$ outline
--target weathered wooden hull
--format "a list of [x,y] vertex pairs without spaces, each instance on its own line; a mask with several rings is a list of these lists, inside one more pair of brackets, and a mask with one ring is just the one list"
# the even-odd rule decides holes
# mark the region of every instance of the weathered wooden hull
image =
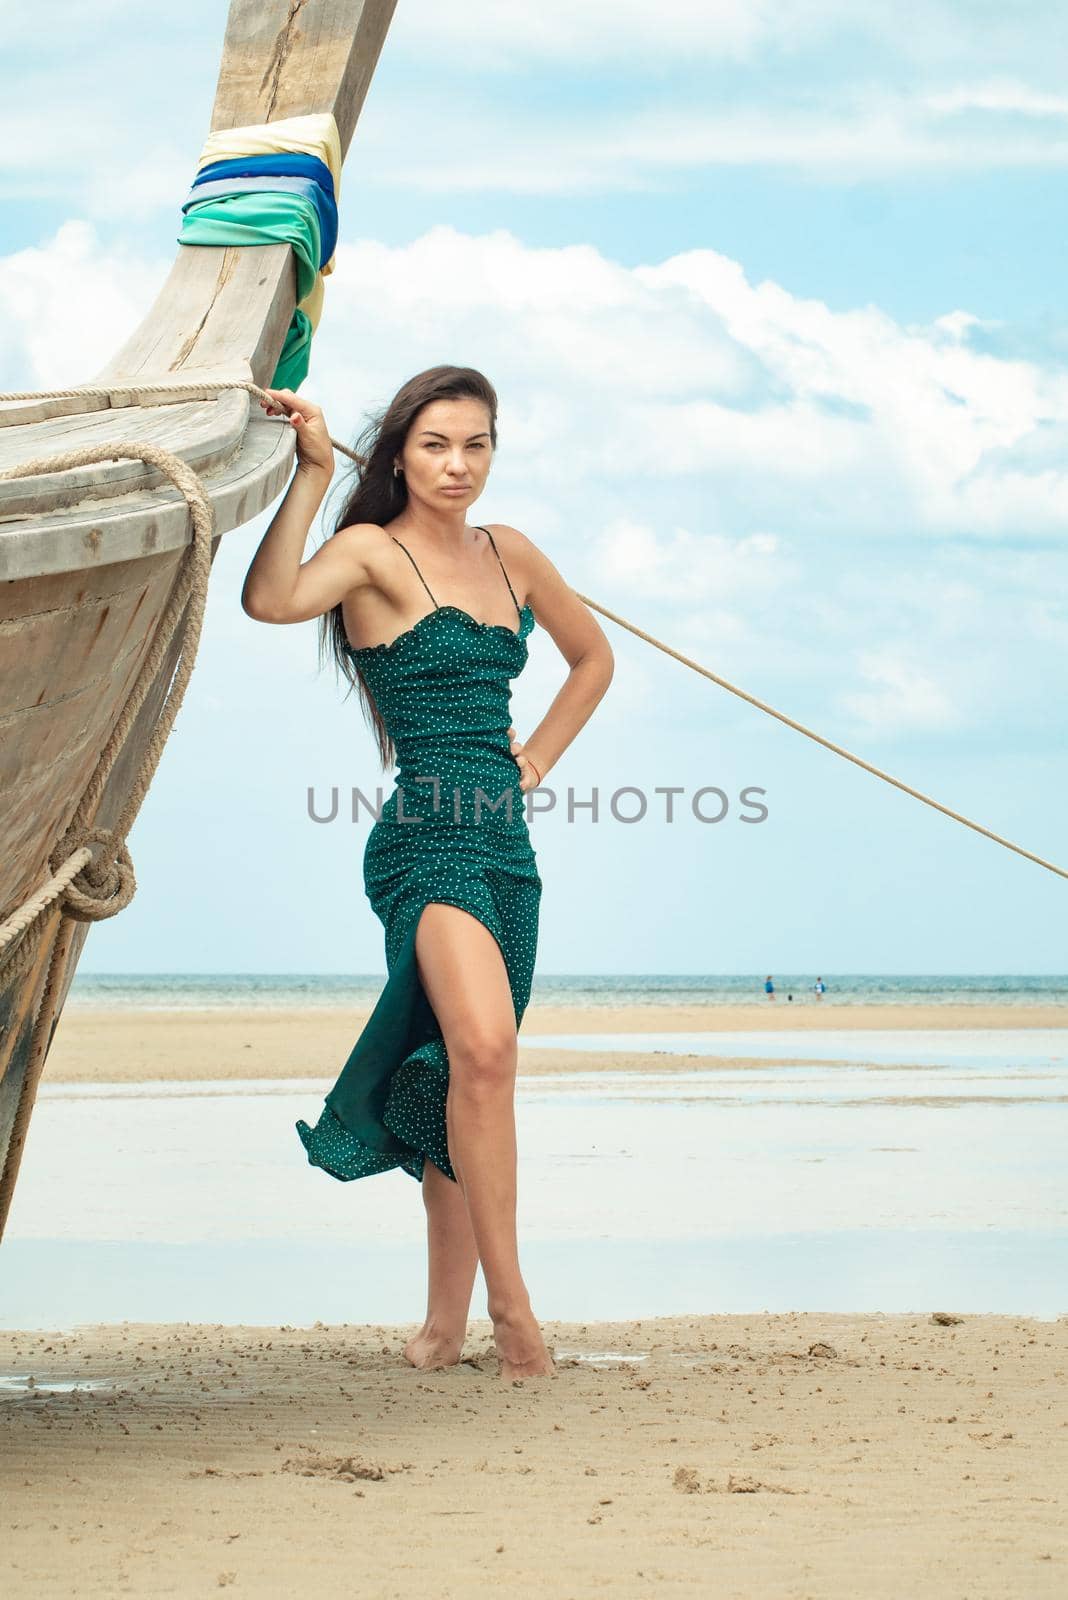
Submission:
[[[191,527],[186,500],[151,467],[126,459],[0,484],[0,922],[49,877],[48,861],[69,822],[148,652],[187,553]],[[155,441],[184,458],[201,476],[214,505],[217,538],[254,518],[284,490],[293,466],[293,432],[265,418],[242,389],[209,399],[204,385],[219,376],[269,384],[293,310],[297,286],[289,245],[240,249],[179,248],[173,269],[143,324],[90,384],[110,387],[110,399],[38,400],[0,405],[0,467],[115,438]],[[331,111],[347,150],[397,0],[233,0],[212,119],[212,130]],[[45,1009],[50,1042],[91,924],[64,919],[53,909],[31,966],[13,980],[5,979],[0,956],[0,1231],[6,1221],[36,1089],[29,1048],[58,929],[63,957]],[[108,827],[117,820],[145,752],[181,651],[179,630],[102,793],[94,823]],[[179,380],[189,384],[189,398],[140,396],[137,385]]]

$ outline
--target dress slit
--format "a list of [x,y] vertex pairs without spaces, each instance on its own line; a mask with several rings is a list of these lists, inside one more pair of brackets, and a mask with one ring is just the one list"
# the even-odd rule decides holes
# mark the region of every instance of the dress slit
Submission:
[[440,1024],[426,993],[418,967],[416,937],[423,910],[430,904],[451,904],[475,917],[496,941],[509,980],[518,1027],[525,1004],[523,977],[510,966],[490,885],[482,880],[485,896],[432,893],[420,901],[415,915],[407,918],[395,948],[388,954],[388,975],[383,991],[325,1102],[327,1111],[314,1128],[301,1120],[296,1126],[312,1163],[345,1182],[398,1166],[421,1181],[426,1157],[432,1160],[448,1178],[458,1181],[449,1156],[445,1107],[449,1081],[448,1056]]

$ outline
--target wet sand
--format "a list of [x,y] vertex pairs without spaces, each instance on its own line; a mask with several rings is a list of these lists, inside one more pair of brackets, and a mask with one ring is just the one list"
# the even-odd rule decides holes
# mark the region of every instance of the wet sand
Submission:
[[[674,1595],[838,1600],[914,1594],[1037,1599],[1068,1593],[1068,1323],[986,1315],[941,1325],[927,1313],[905,1316],[771,1315],[656,1318],[633,1324],[543,1324],[559,1365],[553,1378],[505,1386],[497,1376],[486,1321],[472,1321],[463,1364],[443,1372],[416,1372],[400,1354],[412,1326],[287,1328],[121,1325],[54,1334],[0,1333],[0,1487],[4,1507],[6,1596],[203,1595],[222,1587],[249,1595],[514,1596]],[[56,1380],[93,1387],[50,1391]]]
[[[45,1071],[49,1082],[144,1082],[242,1079],[334,1079],[371,1012],[354,1009],[160,1011],[67,1007],[61,1019]],[[720,1057],[632,1051],[599,1052],[537,1047],[537,1035],[560,1034],[768,1031],[803,1034],[813,1031],[886,1030],[929,1030],[1068,1027],[1068,1006],[903,1005],[835,1005],[810,1001],[795,1005],[778,1001],[740,1006],[529,1007],[521,1031],[520,1071],[539,1074],[605,1070],[670,1071],[731,1067],[734,1061]]]

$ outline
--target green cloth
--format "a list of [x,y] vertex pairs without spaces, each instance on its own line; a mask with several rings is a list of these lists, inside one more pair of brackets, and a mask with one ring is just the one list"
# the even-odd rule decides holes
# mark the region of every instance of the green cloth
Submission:
[[309,367],[312,324],[299,305],[314,288],[319,271],[322,232],[316,207],[297,193],[254,191],[195,203],[184,214],[178,242],[183,245],[216,247],[262,245],[273,242],[290,243],[295,254],[298,301],[275,372],[268,387],[297,389]]
[[276,369],[268,387],[275,389],[286,389],[297,390],[308,372],[312,337],[312,324],[304,312],[297,308],[290,323]]
[[427,1157],[451,1180],[456,1178],[448,1150],[447,1106],[450,1066],[445,1040],[420,976],[414,941],[424,905],[439,901],[459,907],[478,919],[495,938],[503,956],[518,1029],[530,997],[535,963],[542,884],[529,834],[509,732],[511,684],[528,662],[527,638],[535,624],[533,609],[517,605],[520,628],[482,622],[455,605],[438,605],[390,643],[349,649],[396,744],[398,767],[396,786],[369,833],[363,857],[363,882],[372,910],[384,925],[387,981],[314,1126],[301,1119],[296,1125],[310,1164],[346,1182],[396,1168],[421,1181]]

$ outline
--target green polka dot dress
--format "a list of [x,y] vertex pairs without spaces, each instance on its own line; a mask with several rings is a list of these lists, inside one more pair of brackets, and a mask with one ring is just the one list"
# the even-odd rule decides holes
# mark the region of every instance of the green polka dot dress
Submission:
[[529,1000],[535,962],[542,885],[527,827],[517,763],[509,748],[511,684],[526,664],[534,615],[529,605],[520,606],[490,532],[486,529],[518,613],[518,628],[481,622],[459,607],[438,604],[406,547],[402,545],[435,608],[390,643],[350,649],[396,746],[397,781],[369,835],[363,861],[364,887],[373,910],[384,924],[387,980],[377,1004],[328,1096],[317,1125],[295,1124],[311,1164],[344,1181],[399,1167],[420,1181],[427,1156],[455,1182],[447,1146],[446,1115],[449,1063],[442,1034],[418,974],[414,937],[422,909],[432,901],[456,905],[478,918],[496,938],[506,966],[518,1028]]

